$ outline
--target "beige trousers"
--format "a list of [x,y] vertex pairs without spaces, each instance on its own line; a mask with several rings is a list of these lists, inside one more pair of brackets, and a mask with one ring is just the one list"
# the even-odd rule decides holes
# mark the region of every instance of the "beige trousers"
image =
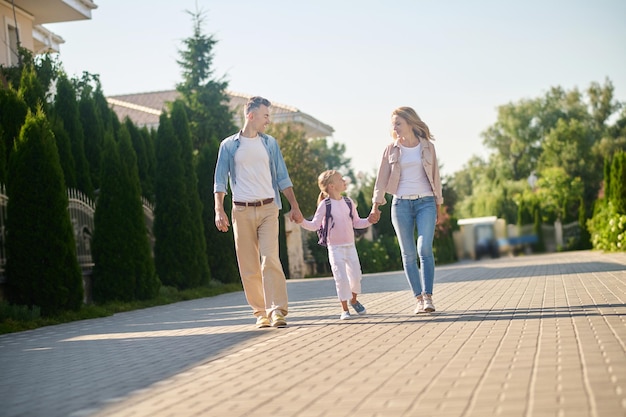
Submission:
[[279,210],[276,203],[255,207],[249,207],[233,205],[232,217],[235,246],[240,274],[246,298],[255,316],[270,316],[273,311],[277,310],[286,316],[288,312],[288,300],[285,275],[279,257],[279,223],[278,216]]

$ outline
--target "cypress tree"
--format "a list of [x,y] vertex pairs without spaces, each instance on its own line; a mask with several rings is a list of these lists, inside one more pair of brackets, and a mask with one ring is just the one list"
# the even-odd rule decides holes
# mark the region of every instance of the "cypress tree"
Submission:
[[103,131],[104,129],[103,137],[108,133],[114,136],[114,132],[115,133],[113,120],[118,120],[115,112],[110,108],[99,82],[97,82],[96,87],[93,93],[94,105],[102,123]]
[[0,87],[0,125],[2,128],[2,136],[1,138],[4,143],[4,147],[5,151],[4,156],[5,163],[8,162],[10,154],[12,151],[14,144],[20,133],[21,128],[27,115],[28,107],[25,101],[19,97],[16,91],[11,88],[4,88]]
[[107,134],[102,159],[102,182],[94,219],[94,234],[92,240],[92,254],[94,265],[92,278],[93,298],[95,302],[104,302],[114,300],[120,300],[127,301],[132,300],[135,286],[135,276],[131,273],[132,263],[129,258],[126,244],[126,213],[117,200],[120,196],[126,192],[119,183],[124,181],[118,149],[116,144],[111,136]]
[[69,136],[73,156],[75,165],[75,172],[78,190],[79,189],[91,198],[95,197],[88,163],[85,152],[85,142],[83,129],[80,121],[78,105],[76,98],[76,90],[64,74],[59,77],[57,84],[57,94],[55,99],[54,110],[55,117],[63,121],[63,127]]
[[619,151],[614,154],[611,167],[610,192],[610,200],[613,204],[617,212],[621,214],[626,214],[626,153],[622,151]]
[[207,143],[219,141],[237,129],[233,121],[233,113],[228,105],[229,99],[227,92],[228,82],[222,79],[216,79],[213,75],[213,49],[218,41],[211,35],[206,35],[203,31],[204,17],[202,12],[191,13],[193,24],[193,35],[183,40],[184,48],[179,51],[180,58],[177,62],[182,67],[183,81],[175,86],[181,95],[189,113],[190,126],[193,146],[194,150],[198,151]]
[[591,249],[591,236],[588,230],[587,225],[587,211],[585,205],[585,201],[582,196],[579,200],[579,214],[578,221],[580,229],[580,236],[578,246],[579,250]]
[[187,205],[191,214],[186,220],[189,236],[187,247],[187,255],[189,259],[188,270],[188,277],[190,284],[194,286],[208,284],[210,277],[210,273],[207,258],[204,231],[204,225],[202,221],[202,206],[198,192],[198,181],[193,164],[193,150],[190,131],[185,107],[182,101],[178,100],[173,103],[171,118],[175,133],[180,144]]
[[145,126],[140,131],[143,140],[146,153],[147,166],[146,177],[142,185],[143,194],[149,201],[154,203],[155,199],[155,188],[156,166],[155,146],[156,138],[156,131],[153,129],[149,131]]
[[59,119],[51,119],[52,126],[52,130],[55,138],[61,166],[64,176],[66,187],[71,188],[78,188],[78,184],[76,178],[75,164],[70,141],[69,135],[63,127],[63,122]]
[[159,287],[151,257],[150,246],[145,225],[135,158],[128,132],[124,126],[120,133],[120,144],[116,144],[110,134],[106,135],[101,176],[102,180],[100,193],[94,221],[95,227],[92,244],[94,264],[93,277],[93,297],[95,301],[102,302],[114,300],[129,301],[133,299],[146,299],[155,296]]
[[98,189],[100,185],[100,162],[104,138],[104,127],[99,113],[97,110],[94,98],[90,94],[91,88],[85,88],[82,92],[80,100],[78,104],[80,123],[83,129],[84,145],[86,159],[88,164],[91,183],[94,188]]
[[125,206],[127,226],[126,235],[129,251],[132,256],[133,270],[136,280],[135,297],[142,300],[155,297],[158,293],[161,284],[157,277],[151,251],[151,247],[145,222],[141,193],[140,183],[135,152],[132,146],[129,133],[122,124],[120,135],[119,149],[123,178],[127,180],[127,184],[118,184],[118,188],[126,188],[127,192],[120,196],[119,204]]
[[3,139],[3,129],[1,124],[0,126],[0,183],[5,184],[6,182],[6,178],[7,162],[4,157],[5,153],[5,142]]
[[150,180],[149,175],[149,164],[145,141],[141,132],[133,122],[128,118],[126,118],[123,124],[128,131],[129,132],[133,148],[137,158],[137,166],[140,184],[141,184],[141,194],[144,196],[148,196],[151,194],[150,187],[148,184]]
[[604,186],[603,185],[604,193],[604,200],[606,203],[610,199],[611,185],[610,178],[611,180],[611,161],[610,157],[605,157],[604,160],[603,172]]
[[[203,146],[197,160],[198,191],[203,207],[202,217],[204,224],[204,231],[207,257],[212,277],[224,283],[232,283],[239,282],[239,276],[235,250],[233,233],[221,233],[215,226],[213,182],[215,163],[217,159],[218,146],[212,142]],[[224,210],[230,215],[232,204],[230,198],[224,198]]]
[[183,164],[181,158],[181,147],[176,137],[172,123],[167,114],[163,113],[160,118],[155,149],[156,153],[157,171],[155,183],[155,216],[153,231],[155,237],[154,254],[157,274],[164,285],[173,286],[179,289],[191,288],[192,286],[186,275],[187,267],[187,249],[189,234],[185,229],[188,225],[185,220],[190,218],[190,210],[187,203]]
[[538,240],[536,244],[534,244],[534,250],[541,253],[545,252],[546,248],[545,247],[545,243],[543,238],[542,223],[541,208],[540,204],[536,203],[533,210],[534,220],[534,224],[533,228],[534,232],[537,236]]
[[19,91],[19,94],[24,100],[31,112],[36,112],[39,107],[43,107],[45,104],[45,91],[38,78],[33,65],[29,63],[22,72]]
[[68,198],[54,138],[43,112],[39,111],[36,115],[29,114],[22,129],[16,148],[9,161],[7,192],[9,198],[7,210],[6,235],[7,264],[6,269],[9,301],[16,304],[40,307],[42,315],[50,315],[63,310],[78,310],[82,304],[83,292],[81,271],[77,260],[75,239],[68,209]]

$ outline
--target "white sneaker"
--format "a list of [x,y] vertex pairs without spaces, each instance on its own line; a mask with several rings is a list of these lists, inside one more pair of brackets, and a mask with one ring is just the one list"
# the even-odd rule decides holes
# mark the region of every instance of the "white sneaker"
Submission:
[[435,307],[432,301],[432,295],[426,294],[423,296],[424,304],[424,311],[427,312],[433,312],[435,311]]
[[340,317],[340,320],[347,320],[351,319],[351,315],[350,315],[349,311],[343,311]]
[[424,302],[423,298],[421,299],[417,299],[417,304],[415,310],[415,314],[425,313],[424,306]]

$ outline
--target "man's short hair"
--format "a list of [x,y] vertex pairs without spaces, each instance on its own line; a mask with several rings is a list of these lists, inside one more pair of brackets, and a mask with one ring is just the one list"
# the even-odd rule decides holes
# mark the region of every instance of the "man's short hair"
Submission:
[[245,115],[247,115],[253,111],[259,108],[263,105],[264,106],[270,107],[271,105],[270,101],[262,97],[258,96],[254,96],[249,99],[245,106]]

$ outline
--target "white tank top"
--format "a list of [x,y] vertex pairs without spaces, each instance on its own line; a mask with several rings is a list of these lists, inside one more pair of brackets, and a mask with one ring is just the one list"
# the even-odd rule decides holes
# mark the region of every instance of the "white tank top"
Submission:
[[400,145],[401,153],[399,161],[401,169],[399,184],[395,195],[398,196],[420,194],[420,195],[432,193],[432,188],[424,170],[421,158],[421,143],[417,146],[411,148]]

